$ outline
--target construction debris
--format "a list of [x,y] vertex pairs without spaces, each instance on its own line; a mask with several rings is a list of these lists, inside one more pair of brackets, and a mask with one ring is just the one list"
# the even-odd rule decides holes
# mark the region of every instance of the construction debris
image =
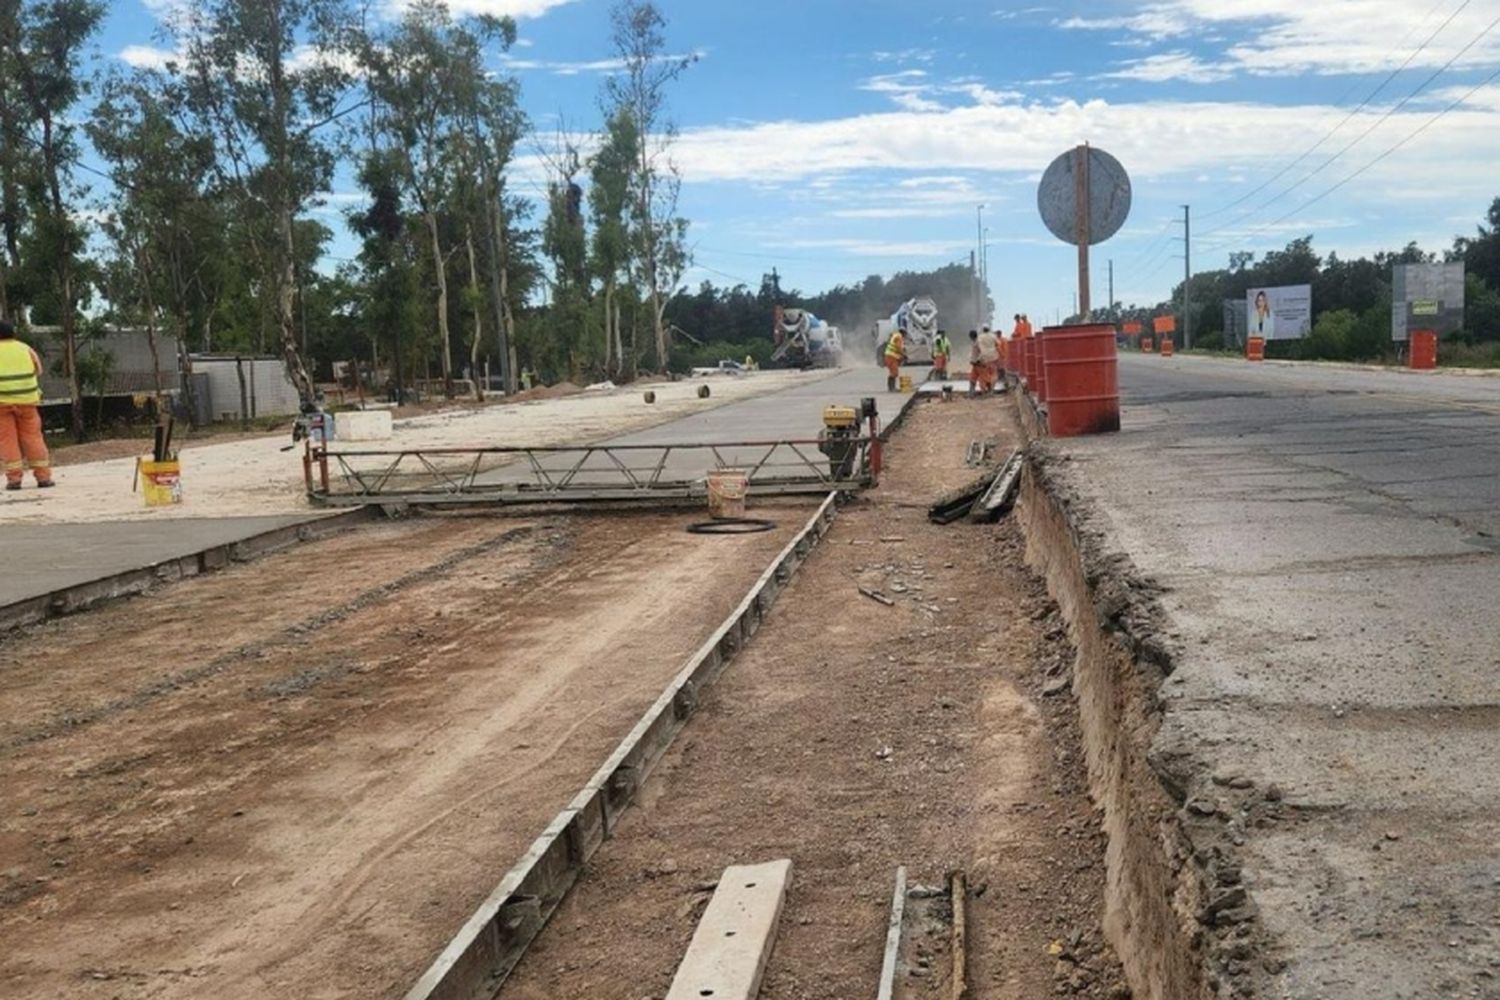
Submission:
[[894,606],[896,602],[892,599],[879,591],[873,590],[859,585],[858,590],[860,594],[887,606]]
[[1019,486],[1021,473],[1024,466],[1024,453],[1019,449],[1013,451],[1004,464],[990,487],[973,506],[969,514],[970,520],[974,522],[994,521],[1011,506]]
[[928,520],[936,524],[948,524],[967,516],[975,504],[990,487],[999,473],[999,470],[991,470],[965,485],[942,495],[928,509]]

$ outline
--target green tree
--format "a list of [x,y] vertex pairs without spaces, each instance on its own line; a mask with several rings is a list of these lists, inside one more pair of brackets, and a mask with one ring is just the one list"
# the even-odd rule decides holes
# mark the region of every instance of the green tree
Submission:
[[97,30],[104,13],[103,5],[92,0],[53,0],[25,3],[12,0],[0,7],[0,50],[6,51],[6,65],[15,72],[15,106],[21,112],[16,123],[7,122],[6,146],[19,141],[34,147],[35,181],[31,195],[31,249],[37,270],[49,276],[64,347],[64,363],[72,397],[72,431],[79,440],[84,436],[83,391],[78,362],[79,259],[85,249],[86,235],[73,210],[81,193],[74,186],[73,167],[79,153],[70,112],[90,88],[80,66],[85,46]]
[[607,121],[602,144],[589,163],[591,180],[589,204],[594,227],[591,250],[591,266],[603,289],[604,369],[609,378],[619,378],[639,360],[633,353],[628,366],[625,359],[618,296],[620,281],[628,278],[631,250],[628,218],[631,202],[631,178],[639,144],[639,136],[628,108],[616,108]]
[[350,82],[339,55],[347,48],[345,12],[340,0],[205,0],[183,12],[170,26],[185,54],[181,69],[189,107],[199,127],[211,137],[217,154],[214,165],[219,190],[240,222],[238,233],[256,275],[249,292],[277,333],[287,373],[305,403],[313,399],[313,386],[298,348],[296,220],[318,192],[326,189],[333,173],[334,153],[327,136],[329,126],[358,106],[340,106]]
[[666,51],[665,19],[651,0],[620,0],[611,10],[612,42],[624,69],[605,80],[604,91],[607,116],[612,120],[625,111],[636,132],[636,148],[630,181],[633,266],[651,314],[657,370],[667,371],[671,345],[664,314],[667,301],[690,261],[686,245],[687,222],[676,212],[681,183],[668,153],[676,132],[665,111],[667,90],[695,60],[696,56],[674,56]]

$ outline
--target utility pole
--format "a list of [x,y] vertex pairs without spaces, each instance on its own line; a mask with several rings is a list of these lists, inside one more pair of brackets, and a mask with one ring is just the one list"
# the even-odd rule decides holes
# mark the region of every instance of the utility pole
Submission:
[[1191,305],[1190,291],[1191,271],[1191,234],[1190,205],[1183,205],[1184,243],[1183,325],[1183,350],[1191,349],[1192,344]]
[[975,329],[979,329],[983,324],[983,305],[982,298],[984,294],[983,279],[984,228],[983,223],[983,211],[987,204],[979,203],[976,210],[976,255],[971,257],[975,279]]
[[1110,322],[1114,321],[1115,294],[1114,290],[1113,261],[1111,257],[1108,262],[1109,291],[1108,312]]
[[970,257],[971,274],[972,280],[971,284],[973,296],[975,322],[973,328],[977,330],[981,324],[979,318],[979,278],[976,251],[970,250]]

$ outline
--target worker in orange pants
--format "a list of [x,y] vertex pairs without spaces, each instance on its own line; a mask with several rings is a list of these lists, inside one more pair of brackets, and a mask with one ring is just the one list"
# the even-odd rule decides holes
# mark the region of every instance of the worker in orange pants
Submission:
[[901,364],[906,360],[905,335],[905,329],[898,329],[889,339],[885,348],[883,358],[888,374],[888,391],[896,391],[899,377]]
[[0,319],[0,459],[3,463],[7,490],[21,490],[25,470],[29,465],[39,488],[52,487],[50,460],[43,436],[39,407],[42,398],[40,385],[41,363],[34,350],[17,339],[14,325],[8,320]]

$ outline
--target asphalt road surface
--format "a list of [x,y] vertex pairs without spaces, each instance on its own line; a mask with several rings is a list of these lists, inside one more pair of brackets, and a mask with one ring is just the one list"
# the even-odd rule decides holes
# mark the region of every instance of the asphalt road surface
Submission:
[[1110,543],[1161,584],[1177,669],[1165,685],[1166,710],[1152,758],[1189,782],[1189,795],[1217,801],[1235,777],[1285,797],[1284,820],[1236,831],[1251,897],[1287,964],[1272,963],[1281,996],[1301,997],[1500,997],[1500,378],[1125,355],[1120,364],[1124,430],[1118,435],[1053,442],[1047,447],[1070,457],[1060,475],[1089,502]]

